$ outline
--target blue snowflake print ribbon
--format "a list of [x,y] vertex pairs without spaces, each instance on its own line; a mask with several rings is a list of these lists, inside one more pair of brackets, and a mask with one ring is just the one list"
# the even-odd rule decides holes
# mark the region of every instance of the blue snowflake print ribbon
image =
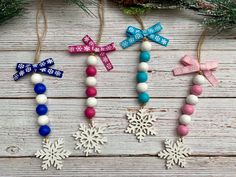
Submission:
[[62,78],[63,74],[63,71],[57,70],[49,67],[55,64],[52,58],[48,58],[37,64],[23,63],[17,63],[16,67],[17,73],[16,72],[13,76],[13,79],[16,81],[28,74],[34,72],[36,73],[37,72],[46,74],[52,76],[60,78]]
[[169,40],[166,38],[158,34],[156,34],[162,30],[162,27],[159,21],[158,23],[145,30],[143,30],[136,28],[132,26],[129,26],[127,29],[126,33],[127,37],[125,40],[120,43],[120,46],[124,49],[129,47],[134,44],[138,41],[139,41],[145,37],[152,41],[157,43],[161,45],[166,47],[168,44]]

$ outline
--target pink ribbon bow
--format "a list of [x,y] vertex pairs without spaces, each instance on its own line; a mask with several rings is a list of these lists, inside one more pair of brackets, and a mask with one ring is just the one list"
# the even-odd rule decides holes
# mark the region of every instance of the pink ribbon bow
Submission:
[[212,71],[216,70],[216,69],[218,66],[218,62],[216,61],[209,61],[205,63],[199,63],[198,61],[187,55],[185,55],[181,60],[181,62],[184,66],[173,69],[173,73],[175,76],[182,75],[190,73],[194,73],[197,72],[202,71],[203,74],[206,78],[211,84],[211,85],[215,86],[218,84],[218,80],[216,78],[213,74]]
[[111,62],[106,54],[107,52],[114,51],[116,50],[114,44],[114,43],[109,44],[105,46],[97,46],[95,42],[87,35],[81,40],[86,44],[84,45],[79,45],[69,46],[69,52],[74,54],[75,53],[97,53],[98,55],[101,59],[103,63],[107,70],[108,71],[112,70],[113,68],[113,66]]

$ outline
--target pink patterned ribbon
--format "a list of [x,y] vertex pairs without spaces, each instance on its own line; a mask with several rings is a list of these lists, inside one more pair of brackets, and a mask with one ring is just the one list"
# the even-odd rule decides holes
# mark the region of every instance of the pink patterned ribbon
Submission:
[[216,70],[216,69],[218,66],[218,62],[216,61],[209,61],[205,63],[199,63],[198,61],[187,55],[185,55],[181,60],[181,62],[184,66],[173,69],[173,73],[175,76],[187,74],[202,71],[203,74],[206,78],[211,84],[211,85],[215,86],[219,83],[218,82],[217,78],[213,75],[212,71]]
[[97,53],[99,57],[100,57],[103,63],[107,70],[108,71],[112,70],[113,68],[113,66],[106,53],[108,52],[115,51],[116,49],[114,45],[114,43],[109,44],[105,46],[97,46],[95,42],[87,35],[81,40],[86,44],[84,45],[79,45],[69,46],[69,52],[74,54],[75,53]]

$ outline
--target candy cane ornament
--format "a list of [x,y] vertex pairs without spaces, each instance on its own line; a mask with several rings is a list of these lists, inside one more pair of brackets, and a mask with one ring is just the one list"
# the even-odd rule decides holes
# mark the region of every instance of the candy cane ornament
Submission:
[[145,30],[143,28],[142,30],[131,26],[128,27],[126,32],[127,38],[123,41],[120,44],[123,49],[127,48],[139,41],[142,40],[141,46],[140,50],[141,50],[139,57],[140,62],[137,69],[138,71],[136,76],[137,84],[136,89],[138,93],[138,100],[141,105],[140,109],[136,112],[129,112],[126,114],[129,123],[127,128],[124,133],[134,134],[139,142],[143,140],[145,136],[150,135],[157,135],[153,127],[154,122],[156,121],[156,117],[151,114],[148,109],[144,108],[148,102],[150,98],[147,92],[148,88],[147,80],[148,82],[148,72],[149,68],[148,63],[151,58],[150,52],[152,47],[151,43],[148,40],[152,41],[163,46],[167,46],[169,41],[168,39],[158,34],[162,29],[161,23],[158,23]]

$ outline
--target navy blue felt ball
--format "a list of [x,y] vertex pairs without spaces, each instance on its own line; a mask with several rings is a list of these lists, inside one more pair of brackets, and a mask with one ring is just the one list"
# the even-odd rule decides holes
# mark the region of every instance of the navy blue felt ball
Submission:
[[44,125],[40,127],[39,130],[39,134],[42,136],[46,136],[50,134],[51,130],[49,126],[45,125]]
[[38,115],[45,115],[48,111],[48,110],[47,106],[43,104],[39,104],[36,108],[36,111]]
[[46,92],[46,86],[44,84],[40,83],[39,83],[35,85],[34,89],[35,93],[40,94],[42,94]]

